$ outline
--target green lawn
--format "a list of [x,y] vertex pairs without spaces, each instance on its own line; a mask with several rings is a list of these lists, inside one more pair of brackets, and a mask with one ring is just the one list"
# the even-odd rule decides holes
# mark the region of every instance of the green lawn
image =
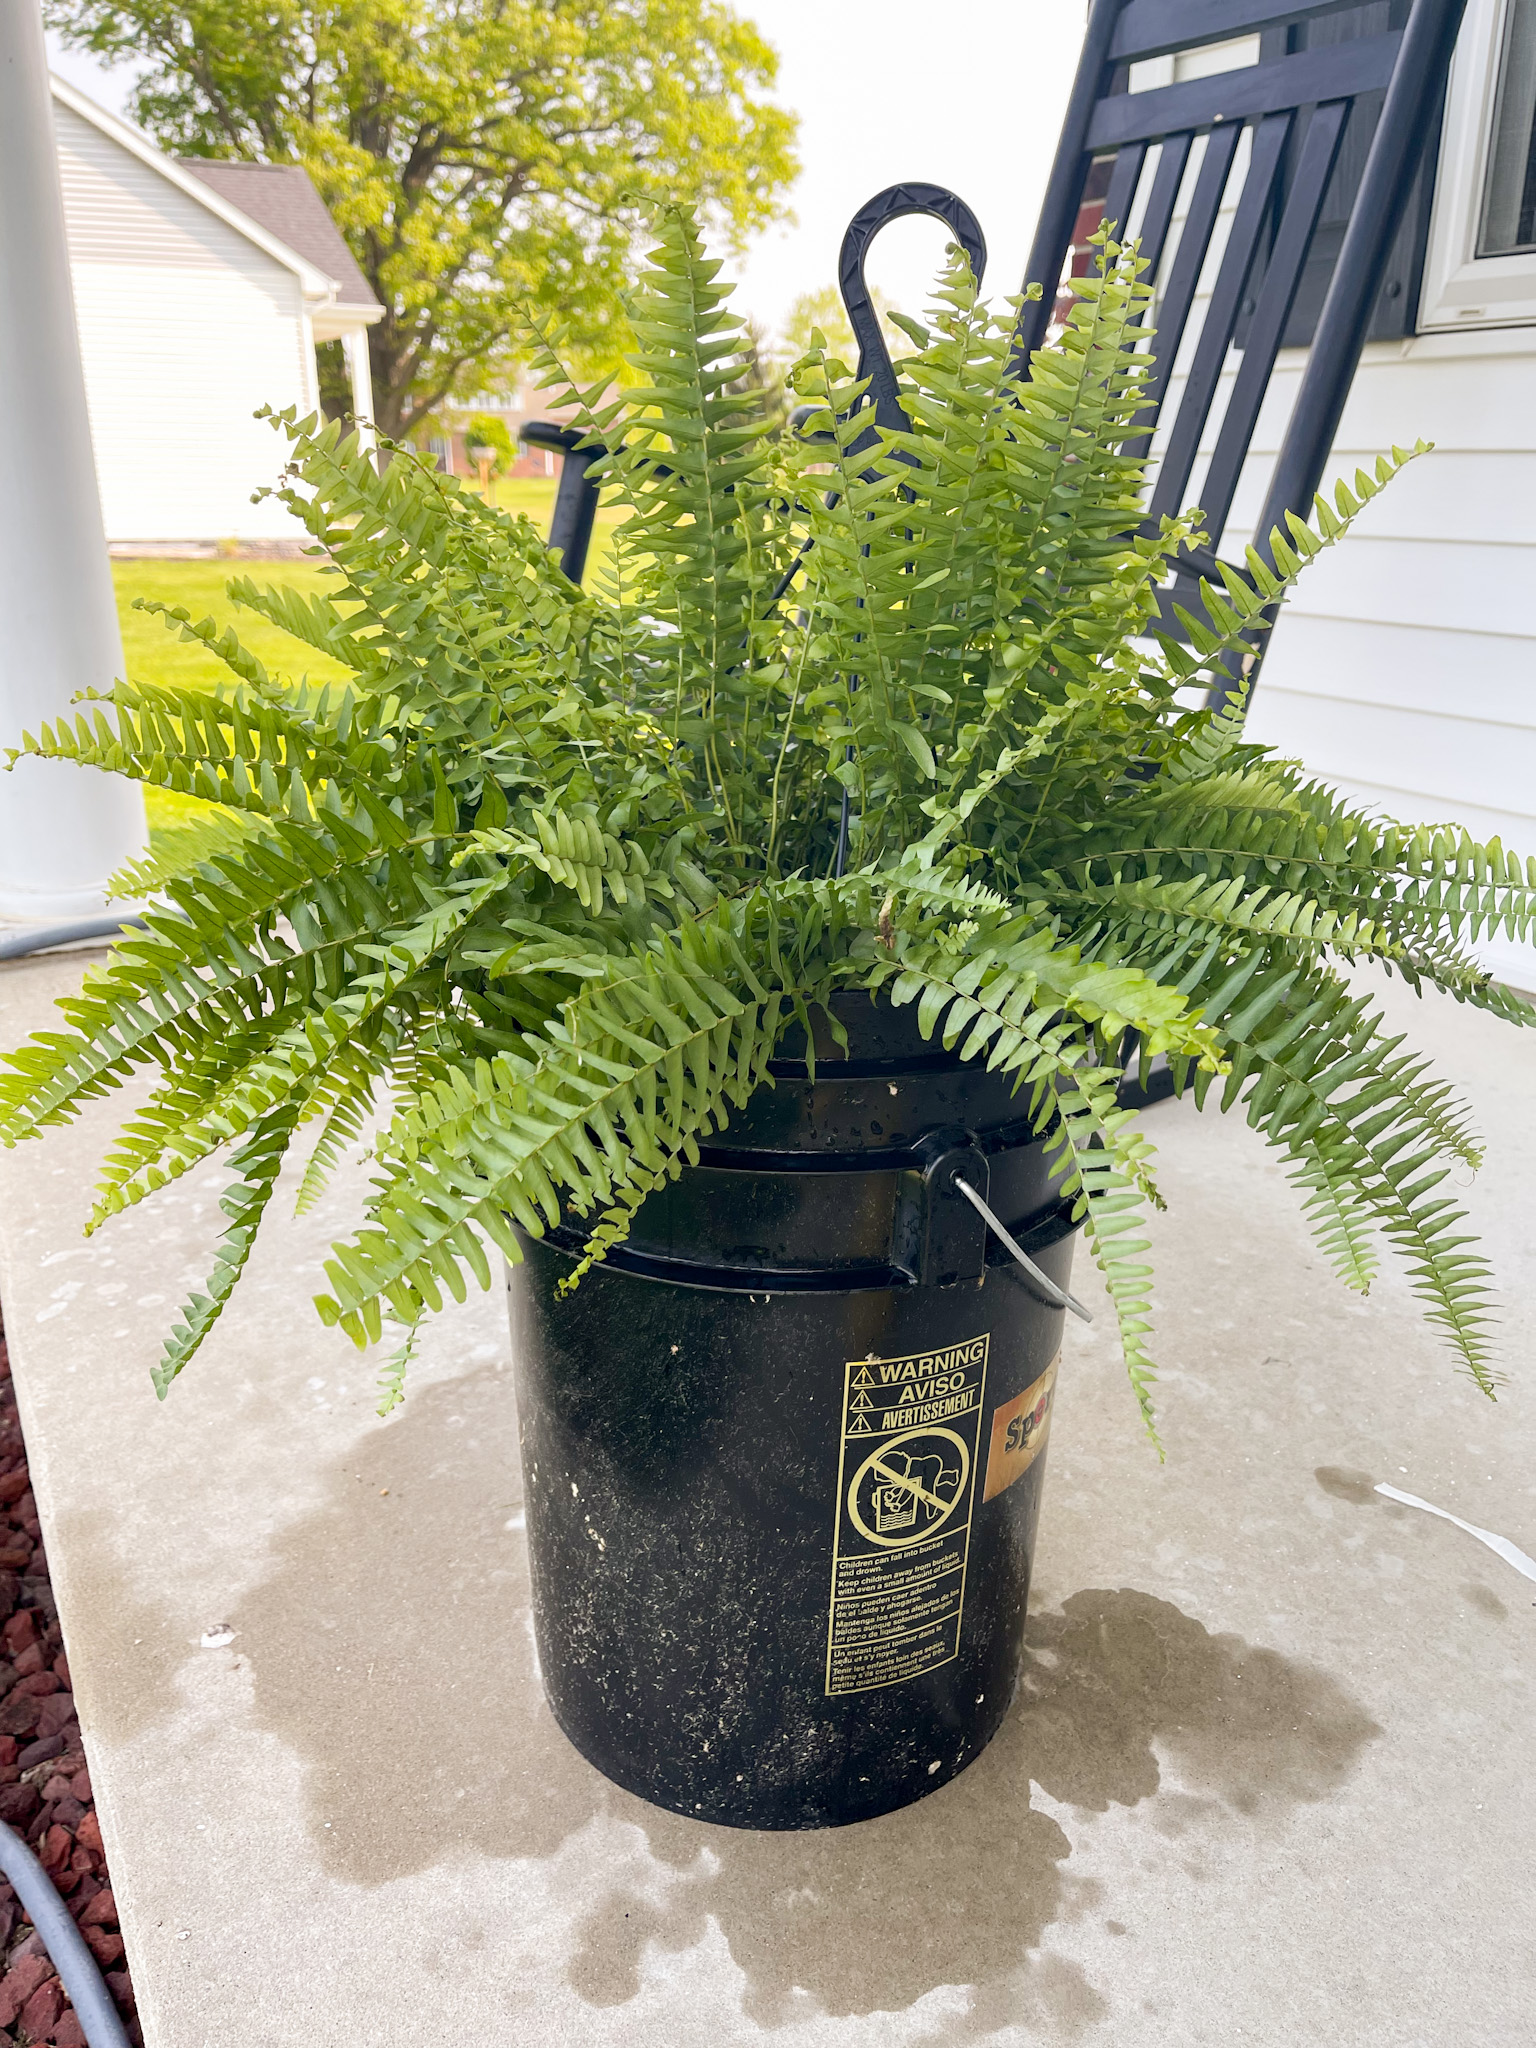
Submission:
[[[502,478],[494,481],[492,487],[493,500],[501,509],[513,513],[526,513],[543,532],[547,532],[554,505],[557,483],[556,478]],[[598,509],[589,561],[590,568],[598,567],[611,549],[611,533],[621,516],[617,509]]]
[[554,503],[558,478],[495,478],[492,487],[493,499],[500,509],[513,513],[525,513],[546,531]]
[[233,625],[243,643],[267,665],[280,672],[306,674],[317,683],[343,678],[345,670],[252,613],[231,603],[224,593],[232,577],[249,577],[253,582],[317,591],[335,587],[335,580],[305,561],[119,561],[113,567],[127,668],[132,677],[166,686],[201,688],[232,680],[225,666],[198,644],[186,642],[158,616],[133,608],[139,598],[187,607],[196,621],[211,615],[219,626]]
[[[132,677],[157,684],[197,689],[232,680],[223,665],[199,644],[186,642],[158,616],[133,608],[139,598],[186,606],[196,621],[211,615],[220,627],[233,623],[241,639],[270,669],[307,675],[316,683],[343,678],[346,670],[286,635],[253,612],[234,606],[226,596],[226,586],[234,575],[315,591],[328,583],[318,568],[304,562],[118,561],[113,569],[127,670]],[[152,840],[206,807],[197,798],[146,787],[145,799]]]
[[[197,622],[210,615],[220,628],[233,624],[242,642],[273,672],[304,677],[315,684],[344,679],[347,671],[226,598],[226,586],[233,577],[248,577],[254,582],[316,591],[335,587],[321,568],[304,561],[140,561],[115,561],[113,568],[128,673],[136,678],[165,685],[202,689],[230,679],[222,664],[198,644],[185,642],[157,616],[133,608],[138,598],[186,606]],[[556,479],[498,479],[492,490],[501,510],[526,513],[545,531],[555,502]],[[163,791],[145,790],[152,833],[160,833],[203,808],[199,800]],[[600,512],[591,558],[594,567],[607,551],[616,513]]]

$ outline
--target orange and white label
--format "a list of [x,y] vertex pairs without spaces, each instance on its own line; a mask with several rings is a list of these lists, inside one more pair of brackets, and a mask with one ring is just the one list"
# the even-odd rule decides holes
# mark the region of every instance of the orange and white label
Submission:
[[993,1411],[983,1501],[992,1499],[1024,1475],[1044,1447],[1049,1431],[1058,1361],[1054,1358],[1043,1374],[1014,1399]]

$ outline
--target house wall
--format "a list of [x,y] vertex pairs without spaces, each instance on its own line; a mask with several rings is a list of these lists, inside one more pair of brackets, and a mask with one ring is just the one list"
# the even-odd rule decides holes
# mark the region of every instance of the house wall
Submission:
[[[1528,856],[1536,854],[1536,330],[1515,327],[1372,345],[1356,377],[1328,469],[1329,478],[1374,461],[1377,451],[1423,438],[1434,442],[1365,513],[1345,541],[1312,566],[1282,614],[1255,693],[1249,728],[1254,738],[1275,743],[1356,798],[1411,822],[1452,821]],[[1488,965],[1519,987],[1536,991],[1536,947],[1499,937],[1479,948]],[[1273,456],[1299,377],[1300,364],[1283,361],[1256,436]],[[1248,480],[1234,512],[1252,522],[1257,513],[1257,480]]]
[[55,102],[61,179],[83,362],[106,531],[110,541],[302,539],[302,529],[279,504],[250,502],[252,491],[277,480],[283,445],[270,426],[251,417],[258,405],[313,407],[316,401],[314,355],[298,277],[71,109]]

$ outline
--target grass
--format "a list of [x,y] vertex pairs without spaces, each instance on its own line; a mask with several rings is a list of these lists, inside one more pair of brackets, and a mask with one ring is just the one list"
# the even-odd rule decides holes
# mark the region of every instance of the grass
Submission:
[[[187,607],[196,621],[211,616],[219,628],[233,624],[243,644],[274,672],[304,678],[316,685],[343,680],[349,672],[228,599],[225,587],[234,576],[306,591],[334,589],[334,581],[318,566],[305,561],[128,561],[114,562],[113,569],[127,670],[133,677],[169,687],[209,689],[230,678],[220,662],[199,644],[185,642],[157,616],[134,608],[141,598]],[[555,478],[507,478],[493,483],[493,499],[504,512],[526,514],[547,531],[557,489]],[[145,789],[151,836],[158,839],[205,808],[200,800],[168,791]],[[590,562],[594,568],[608,551],[618,513],[599,511]]]
[[[555,502],[557,478],[497,478],[492,485],[492,498],[499,508],[510,513],[527,513],[543,531],[547,531]],[[589,572],[600,564],[611,548],[611,532],[622,516],[617,509],[599,508],[589,558]]]
[[525,513],[546,529],[553,509],[558,481],[558,477],[504,477],[493,480],[492,497],[499,508],[510,513]]
[[[211,615],[220,627],[232,623],[251,652],[274,671],[303,674],[316,684],[344,678],[346,670],[298,643],[254,613],[235,606],[224,594],[231,577],[250,575],[254,580],[312,591],[328,587],[321,569],[306,562],[148,561],[114,561],[113,570],[127,671],[134,678],[170,687],[205,690],[229,679],[228,670],[200,644],[185,642],[157,616],[134,608],[138,598],[186,606],[196,621]],[[148,787],[144,792],[152,843],[206,808],[201,799]]]
[[317,684],[344,678],[346,670],[296,641],[256,614],[232,604],[224,593],[232,577],[249,577],[256,582],[316,592],[336,587],[318,566],[299,561],[129,561],[113,562],[126,665],[132,677],[168,687],[205,689],[230,680],[228,670],[200,644],[184,642],[159,616],[133,609],[136,599],[186,606],[196,621],[211,615],[220,627],[233,624],[244,644],[266,665],[280,672],[306,675]]

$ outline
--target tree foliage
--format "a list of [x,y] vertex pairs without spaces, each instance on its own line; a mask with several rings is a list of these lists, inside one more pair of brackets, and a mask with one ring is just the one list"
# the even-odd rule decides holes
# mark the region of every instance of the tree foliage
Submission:
[[[823,344],[842,360],[853,360],[857,344],[837,285],[830,283],[798,295],[788,309],[779,331],[779,352],[787,371],[816,344],[815,337],[819,332]],[[870,298],[880,318],[884,341],[893,356],[911,352],[911,339],[892,319],[898,310],[878,286],[870,288]]]
[[214,807],[200,843],[122,878],[165,901],[63,1007],[64,1026],[11,1054],[0,1133],[11,1144],[59,1123],[142,1066],[160,1078],[107,1157],[93,1225],[217,1152],[229,1156],[228,1224],[207,1289],[188,1304],[158,1374],[163,1389],[194,1353],[236,1282],[287,1149],[304,1134],[306,1203],[387,1090],[366,1214],[332,1254],[319,1312],[364,1344],[418,1320],[559,1220],[580,1222],[601,1259],[637,1209],[761,1085],[780,1029],[841,988],[915,1005],[922,1032],[1015,1078],[1113,1294],[1132,1380],[1147,1407],[1151,1147],[1114,1089],[1127,1030],[1202,1102],[1241,1112],[1283,1156],[1323,1247],[1347,1284],[1368,1287],[1378,1241],[1395,1249],[1461,1365],[1492,1391],[1488,1278],[1444,1183],[1479,1154],[1461,1109],[1348,978],[1365,961],[1518,1022],[1533,1015],[1465,955],[1479,934],[1530,932],[1536,868],[1454,830],[1408,829],[1362,812],[1180,693],[1242,648],[1299,573],[1409,457],[1384,457],[1214,589],[1183,644],[1157,631],[1156,590],[1201,528],[1195,511],[1138,538],[1141,464],[1125,455],[1149,362],[1138,260],[1112,247],[1026,383],[1009,374],[1013,317],[983,308],[958,251],[899,374],[910,431],[876,431],[860,384],[819,345],[793,374],[818,441],[771,437],[742,392],[744,335],[690,213],[668,208],[633,306],[635,380],[614,402],[567,386],[559,333],[536,320],[543,372],[607,446],[606,489],[627,510],[604,588],[568,583],[537,533],[405,454],[380,474],[338,428],[279,419],[295,448],[287,501],[330,557],[334,598],[230,584],[232,598],[350,669],[350,684],[316,693],[272,676],[230,634],[171,610],[166,623],[217,651],[231,678],[216,699],[132,682],[26,745],[204,798]]
[[516,458],[516,450],[505,421],[492,414],[479,413],[469,418],[464,429],[465,450],[472,461],[490,463],[493,475],[511,467]]
[[376,423],[387,436],[401,437],[449,396],[473,396],[503,373],[515,309],[526,299],[565,312],[591,362],[611,365],[623,344],[619,302],[645,200],[687,193],[715,224],[739,236],[771,219],[794,172],[793,117],[767,100],[778,59],[751,25],[714,0],[290,0],[46,0],[47,19],[73,44],[143,68],[133,99],[134,116],[170,152],[303,165],[329,205],[386,314],[370,333]]

